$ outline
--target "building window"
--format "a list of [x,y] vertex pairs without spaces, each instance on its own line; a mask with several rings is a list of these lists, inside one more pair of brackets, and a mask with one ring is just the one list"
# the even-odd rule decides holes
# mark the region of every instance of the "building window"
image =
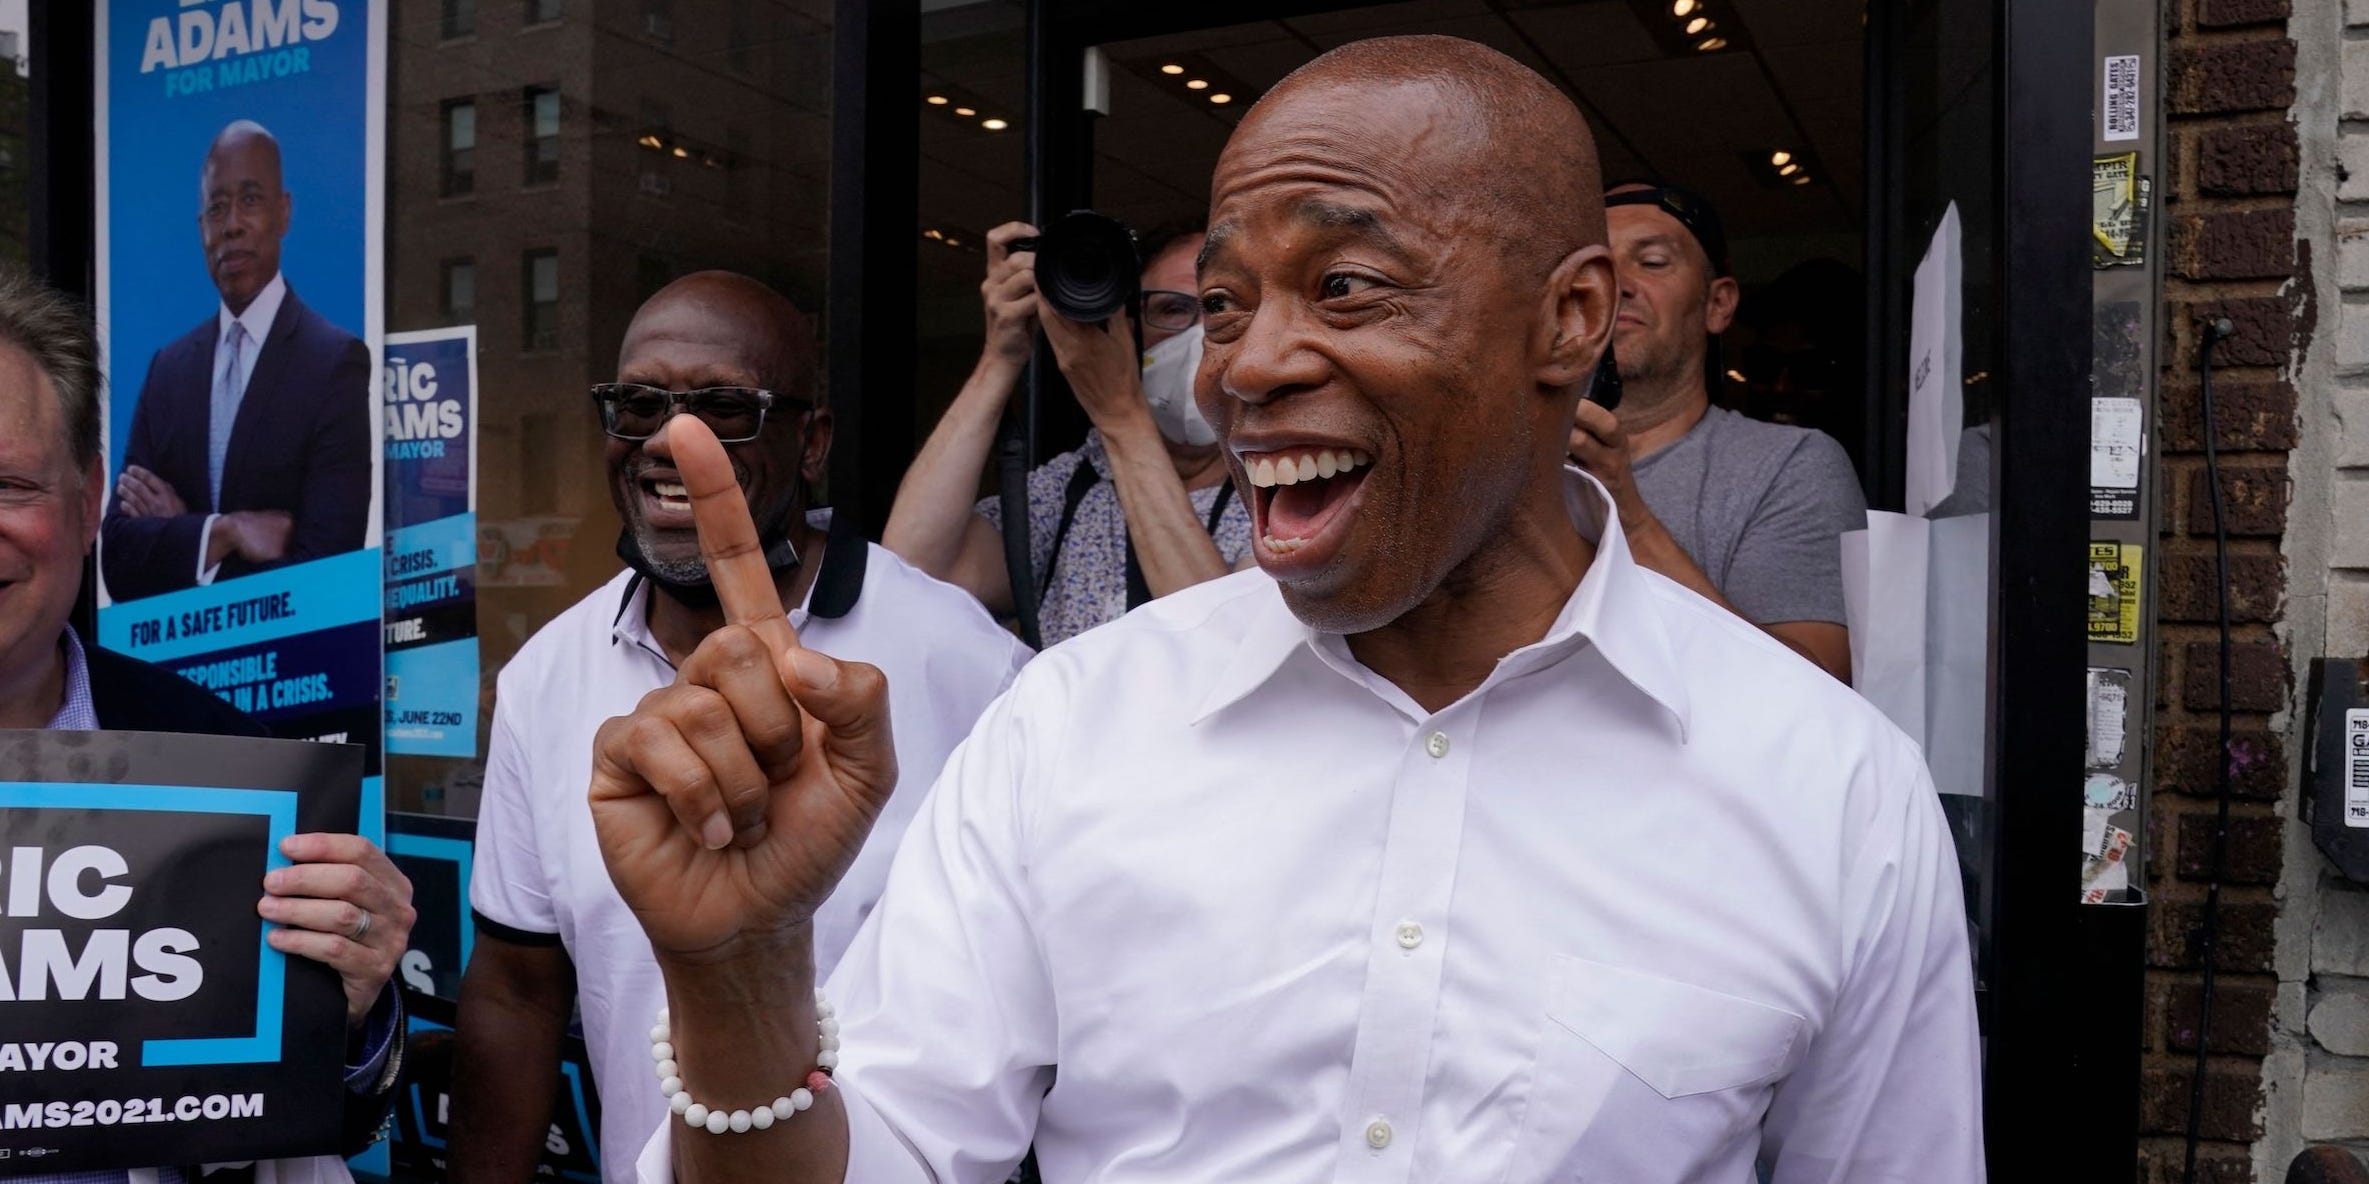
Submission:
[[474,152],[476,144],[476,108],[473,101],[459,100],[446,103],[443,108],[442,194],[449,197],[472,193],[474,188]]
[[528,251],[523,257],[523,286],[526,298],[522,303],[523,310],[522,337],[523,348],[529,350],[555,349],[558,343],[559,271],[557,251],[545,249]]
[[474,34],[477,6],[476,0],[442,0],[440,33],[443,38],[448,39]]
[[467,258],[446,260],[442,266],[440,307],[445,323],[451,325],[469,324],[475,320],[476,275],[474,261]]
[[526,14],[525,23],[531,25],[555,22],[561,19],[564,11],[564,0],[526,0]]
[[530,87],[525,91],[524,112],[528,133],[525,141],[524,182],[528,185],[555,182],[559,176],[560,128],[561,104],[559,91],[552,87]]

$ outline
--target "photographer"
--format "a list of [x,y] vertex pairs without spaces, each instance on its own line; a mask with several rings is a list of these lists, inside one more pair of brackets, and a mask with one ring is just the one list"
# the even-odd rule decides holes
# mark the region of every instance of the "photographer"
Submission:
[[[999,499],[973,500],[1006,403],[1032,352],[1034,333],[1041,324],[1067,381],[1094,425],[1081,447],[1042,464],[1029,475],[1031,567],[1038,585],[1042,639],[1047,647],[1119,616],[1137,605],[1251,564],[1251,528],[1214,436],[1193,403],[1192,385],[1202,346],[1194,263],[1204,237],[1199,229],[1145,240],[1140,301],[1099,324],[1071,321],[1048,308],[1036,289],[1036,252],[1012,247],[1039,234],[1034,227],[1014,221],[990,231],[984,296],[986,340],[978,363],[903,479],[885,534],[884,545],[927,572],[970,591],[1001,617],[1016,611],[1002,543]],[[1142,319],[1144,353],[1137,353],[1132,320]]]

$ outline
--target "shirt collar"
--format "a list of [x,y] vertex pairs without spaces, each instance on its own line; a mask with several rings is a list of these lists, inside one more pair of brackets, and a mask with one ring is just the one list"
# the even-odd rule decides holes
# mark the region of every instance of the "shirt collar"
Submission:
[[243,326],[249,343],[259,344],[266,340],[288,292],[283,275],[276,272],[272,278],[241,313],[233,314],[225,304],[218,305],[218,323],[217,346],[226,340],[233,320]]
[[63,630],[62,645],[65,663],[64,693],[60,707],[46,726],[47,730],[96,731],[100,726],[91,694],[86,655],[75,631],[70,625]]
[[[827,538],[820,568],[800,605],[788,615],[793,628],[803,628],[810,619],[840,619],[848,615],[859,601],[868,566],[869,544],[851,516],[836,516],[829,507],[809,512],[808,524],[826,530]],[[612,624],[612,641],[639,645],[664,657],[648,630],[647,581],[637,572],[625,583]]]
[[[1669,713],[1684,740],[1689,722],[1689,698],[1646,573],[1631,554],[1608,492],[1594,477],[1568,464],[1565,470],[1566,505],[1576,528],[1598,549],[1592,562],[1545,637],[1504,658],[1483,686],[1565,658],[1584,645],[1593,645],[1617,674]],[[1330,662],[1318,645],[1325,636],[1295,618],[1279,596],[1253,598],[1256,616],[1248,622],[1232,658],[1195,709],[1195,725],[1247,696],[1271,679],[1287,659],[1303,651]]]

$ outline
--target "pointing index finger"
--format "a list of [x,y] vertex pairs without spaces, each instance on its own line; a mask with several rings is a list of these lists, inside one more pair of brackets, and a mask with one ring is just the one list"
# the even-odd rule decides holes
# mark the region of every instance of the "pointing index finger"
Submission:
[[674,463],[688,494],[702,555],[728,621],[762,628],[768,635],[776,628],[789,635],[786,617],[751,514],[724,449],[704,422],[691,415],[677,415],[665,427]]

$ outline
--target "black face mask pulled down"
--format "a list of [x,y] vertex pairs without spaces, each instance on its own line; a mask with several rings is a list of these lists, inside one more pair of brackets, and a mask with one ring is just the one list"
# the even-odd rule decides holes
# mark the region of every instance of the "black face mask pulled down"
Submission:
[[[705,579],[692,583],[681,582],[662,574],[643,552],[631,528],[622,528],[616,547],[617,557],[642,578],[686,607],[698,610],[712,609],[720,606],[720,600],[712,581]],[[776,578],[799,567],[800,555],[791,538],[786,535],[767,546],[766,555],[768,566]]]

